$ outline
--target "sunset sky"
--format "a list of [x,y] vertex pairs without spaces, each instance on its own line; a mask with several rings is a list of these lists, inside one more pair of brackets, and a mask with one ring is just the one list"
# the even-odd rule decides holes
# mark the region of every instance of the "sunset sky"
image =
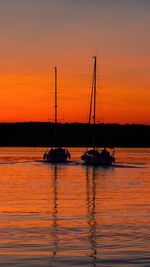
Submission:
[[53,121],[54,115],[54,66],[58,66],[58,85],[59,89],[58,100],[59,109],[58,113],[60,122],[86,122],[88,116],[93,64],[93,56],[97,56],[98,66],[97,111],[97,121],[107,123],[131,123],[150,124],[150,2],[149,0],[0,0],[0,118],[0,122],[33,121]]

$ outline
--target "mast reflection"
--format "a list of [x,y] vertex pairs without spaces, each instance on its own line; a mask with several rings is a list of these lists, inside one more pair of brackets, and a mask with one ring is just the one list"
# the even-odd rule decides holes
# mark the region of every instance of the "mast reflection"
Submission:
[[[96,182],[95,167],[91,167],[87,166],[86,171],[86,183],[87,201],[87,220],[89,227],[89,234],[88,238],[90,242],[91,250],[90,256],[92,260],[91,265],[91,266],[95,267],[97,263],[97,252],[96,233],[97,228],[96,217],[96,204],[95,206],[96,198]],[[92,171],[92,174],[89,172]]]
[[52,211],[53,219],[53,232],[54,244],[53,257],[56,256],[57,253],[59,248],[58,245],[58,176],[57,171],[58,173],[58,168],[56,164],[54,167],[53,185],[54,198],[53,205],[53,213]]

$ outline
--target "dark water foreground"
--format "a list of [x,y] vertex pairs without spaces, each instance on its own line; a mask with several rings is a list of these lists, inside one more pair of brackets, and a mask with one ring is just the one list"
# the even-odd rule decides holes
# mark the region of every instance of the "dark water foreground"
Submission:
[[117,149],[116,156],[119,167],[97,168],[83,166],[80,162],[79,159],[83,149],[71,149],[73,159],[73,163],[66,165],[61,164],[57,165],[48,164],[41,162],[43,149],[37,148],[0,148],[0,213],[0,266],[5,267],[44,267],[48,266],[61,267],[78,267],[82,266],[91,267],[95,266],[110,267],[150,267],[150,261],[150,181],[149,177],[150,169],[150,149]]

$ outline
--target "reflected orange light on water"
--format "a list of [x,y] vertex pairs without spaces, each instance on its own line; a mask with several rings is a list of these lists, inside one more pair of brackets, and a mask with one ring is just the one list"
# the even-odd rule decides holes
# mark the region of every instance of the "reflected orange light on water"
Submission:
[[[3,258],[3,263],[7,263],[9,258],[15,264],[20,263],[20,255],[23,257],[25,262],[29,261],[33,265],[38,257],[40,264],[45,266],[49,260],[54,264],[58,261],[63,262],[63,266],[70,266],[70,262],[78,262],[79,267],[86,262],[89,266],[93,266],[114,257],[123,262],[127,256],[129,261],[132,257],[136,263],[137,253],[149,253],[149,239],[145,237],[148,235],[149,215],[149,149],[116,149],[117,162],[122,162],[122,167],[95,168],[86,166],[79,163],[79,158],[83,151],[83,148],[77,148],[69,149],[72,154],[72,158],[75,162],[66,165],[60,164],[55,165],[42,162],[43,148],[1,148],[0,189],[0,196],[1,204],[0,209],[1,251],[0,253]],[[139,160],[142,162],[139,167]]]

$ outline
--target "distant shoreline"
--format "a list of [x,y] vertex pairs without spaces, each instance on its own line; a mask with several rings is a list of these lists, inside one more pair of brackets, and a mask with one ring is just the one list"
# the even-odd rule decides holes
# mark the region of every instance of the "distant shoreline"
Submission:
[[15,123],[0,123],[0,147],[47,147],[57,145],[55,146],[76,147],[92,147],[93,137],[93,130],[95,133],[96,143],[99,147],[103,146],[118,147],[129,147],[127,148],[134,147],[139,147],[143,148],[150,147],[150,125],[132,124],[96,124],[94,131],[93,126],[85,123],[60,123],[55,127],[54,123],[40,122],[17,122]]

